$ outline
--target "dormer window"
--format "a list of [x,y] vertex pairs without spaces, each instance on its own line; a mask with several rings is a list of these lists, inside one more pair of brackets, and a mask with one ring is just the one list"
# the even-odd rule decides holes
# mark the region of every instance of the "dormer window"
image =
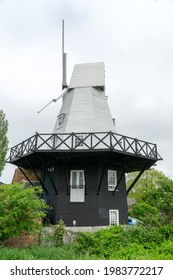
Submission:
[[58,118],[58,128],[62,127],[63,123],[64,123],[65,115],[64,113],[63,113],[59,115]]

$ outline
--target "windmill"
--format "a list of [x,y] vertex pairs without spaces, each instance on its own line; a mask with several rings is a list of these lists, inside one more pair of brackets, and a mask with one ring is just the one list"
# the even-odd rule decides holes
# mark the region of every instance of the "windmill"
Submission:
[[[105,76],[104,63],[100,62],[88,63],[75,65],[69,85],[67,87],[66,78],[66,54],[64,54],[64,38],[63,41],[63,71],[62,94],[56,99],[54,99],[41,109],[40,112],[52,102],[55,102],[62,98],[62,105],[53,130],[51,134],[41,134],[37,133],[21,143],[11,148],[10,153],[9,162],[16,165],[32,186],[34,182],[25,170],[31,170],[36,179],[43,189],[43,198],[52,206],[52,210],[48,214],[48,218],[53,225],[62,219],[67,226],[71,226],[75,224],[79,226],[101,226],[119,224],[127,224],[128,219],[127,200],[127,195],[133,186],[144,172],[161,159],[158,153],[156,144],[149,143],[145,141],[116,133],[113,119],[109,107],[107,98],[105,94]],[[139,171],[138,175],[126,191],[125,173]],[[64,21],[63,23],[63,35],[64,33]]]

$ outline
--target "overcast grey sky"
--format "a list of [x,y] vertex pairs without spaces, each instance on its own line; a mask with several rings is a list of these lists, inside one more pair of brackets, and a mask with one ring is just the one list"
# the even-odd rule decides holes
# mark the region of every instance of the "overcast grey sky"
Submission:
[[[62,19],[65,19],[65,51],[68,55],[67,60],[68,71],[67,78],[69,83],[74,64],[93,62],[105,62],[106,92],[112,115],[116,120],[116,129],[118,133],[155,143],[157,143],[159,154],[165,159],[158,163],[156,168],[173,178],[173,170],[172,166],[173,154],[172,142],[173,138],[173,17],[173,0],[44,0],[0,0],[0,107],[4,112],[9,122],[9,147],[13,146],[33,135],[37,131],[51,134],[62,102],[52,104],[40,114],[36,112],[52,99],[61,94],[61,27]],[[1,177],[0,181],[10,183],[14,172],[14,167],[8,163]]]

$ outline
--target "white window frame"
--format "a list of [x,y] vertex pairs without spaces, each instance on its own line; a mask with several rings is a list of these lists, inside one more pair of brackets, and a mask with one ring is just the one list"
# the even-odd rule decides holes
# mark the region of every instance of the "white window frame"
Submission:
[[64,123],[65,115],[64,113],[63,113],[59,115],[58,118],[58,128],[62,127],[63,123]]
[[[108,170],[108,191],[114,191],[116,186],[117,186],[117,171],[115,170]],[[113,173],[114,175],[114,180],[111,179]]]
[[119,225],[119,210],[117,209],[110,209],[109,212],[109,224],[110,226]]
[[[84,170],[71,170],[70,173],[70,202],[85,202],[85,177]],[[73,185],[72,179],[73,181],[73,173],[76,173],[76,183],[77,184]],[[82,175],[83,184],[82,185],[78,184],[80,183],[80,177],[81,173]]]

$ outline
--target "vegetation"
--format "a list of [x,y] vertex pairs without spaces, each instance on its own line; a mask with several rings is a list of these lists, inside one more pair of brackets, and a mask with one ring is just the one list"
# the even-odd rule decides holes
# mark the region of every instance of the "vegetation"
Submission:
[[49,247],[37,246],[26,248],[18,249],[20,248],[6,248],[4,247],[0,248],[0,260],[79,260],[77,259],[84,260],[94,260],[99,259],[95,256],[91,256],[86,253],[84,254],[75,253],[72,245],[65,245],[62,247]]
[[34,187],[24,188],[24,185],[15,183],[10,185],[1,185],[0,188],[0,237],[1,242],[11,237],[18,236],[24,233],[29,233],[37,231],[42,224],[38,221],[45,216],[45,211],[47,208],[47,206],[43,200],[38,197],[42,191],[40,187]]
[[[150,206],[157,208],[160,214],[160,219],[162,216],[163,220],[165,220],[170,221],[173,217],[173,180],[167,177],[161,172],[154,169],[150,169],[150,170],[144,172],[143,176],[141,177],[129,194],[129,197],[134,197],[137,203],[137,204],[142,203],[148,204]],[[133,181],[136,176],[136,172],[134,172],[127,175],[127,185],[129,185]]]
[[[135,226],[115,226],[100,230],[94,233],[85,232],[78,233],[76,241],[72,244],[68,245],[63,244],[64,225],[63,221],[53,227],[53,235],[45,237],[52,241],[49,246],[45,245],[36,246],[23,249],[0,247],[0,259],[17,260],[21,259],[26,260],[52,259],[57,260],[61,259],[72,260],[110,259],[135,260],[173,260],[173,223],[171,222],[173,209],[173,181],[160,172],[153,169],[145,173],[131,194],[136,199],[137,203],[133,205],[130,211],[130,215],[142,220],[142,224]],[[9,237],[16,235],[20,235],[23,231],[29,232],[34,231],[39,227],[38,220],[45,215],[46,205],[38,196],[40,189],[31,188],[25,189],[23,185],[14,184],[16,185],[0,186],[0,199],[2,202],[0,205],[0,240],[2,241]],[[135,174],[131,174],[128,180],[129,184]]]
[[[173,224],[169,224],[159,228],[155,227],[147,228],[143,226],[128,226],[123,227],[117,226],[111,227],[106,230],[100,230],[94,234],[88,233],[81,233],[78,237],[77,241],[74,245],[76,252],[80,252],[84,254],[86,252],[90,255],[94,255],[101,259],[146,259],[150,256],[151,259],[168,259],[173,258],[173,241],[172,237],[173,233]],[[167,252],[164,248],[168,248]]]
[[42,259],[47,260],[57,260],[62,259],[71,260],[75,260],[79,259],[83,260],[100,259],[104,260],[107,259],[120,259],[129,260],[134,259],[138,260],[142,259],[169,260],[173,259],[173,224],[168,224],[163,226],[147,228],[143,226],[114,226],[107,229],[101,230],[95,233],[84,232],[79,234],[75,243],[70,245],[62,245],[58,247],[52,246],[48,247],[38,246],[22,249],[0,247],[0,259],[16,260],[23,259],[37,260]]
[[5,165],[5,160],[8,149],[8,141],[7,137],[8,127],[8,122],[5,118],[5,115],[1,109],[0,112],[0,177],[1,175]]
[[[167,178],[164,174],[164,173],[157,170],[153,168],[150,169],[145,171],[143,174],[132,189],[129,194],[129,197],[135,197],[136,201],[138,202],[142,202],[146,191],[149,189],[154,189],[158,187],[159,186],[159,182]],[[129,187],[129,186],[135,178],[137,176],[138,172],[132,172],[127,174],[127,187]]]
[[159,226],[161,221],[163,222],[164,220],[166,221],[167,219],[163,219],[160,214],[159,210],[157,208],[146,203],[140,203],[132,205],[131,209],[129,212],[130,216],[135,217],[136,217],[141,221],[142,221],[145,226]]
[[55,246],[60,247],[64,246],[63,245],[63,236],[65,232],[65,225],[63,221],[61,219],[58,224],[54,226],[54,234]]

